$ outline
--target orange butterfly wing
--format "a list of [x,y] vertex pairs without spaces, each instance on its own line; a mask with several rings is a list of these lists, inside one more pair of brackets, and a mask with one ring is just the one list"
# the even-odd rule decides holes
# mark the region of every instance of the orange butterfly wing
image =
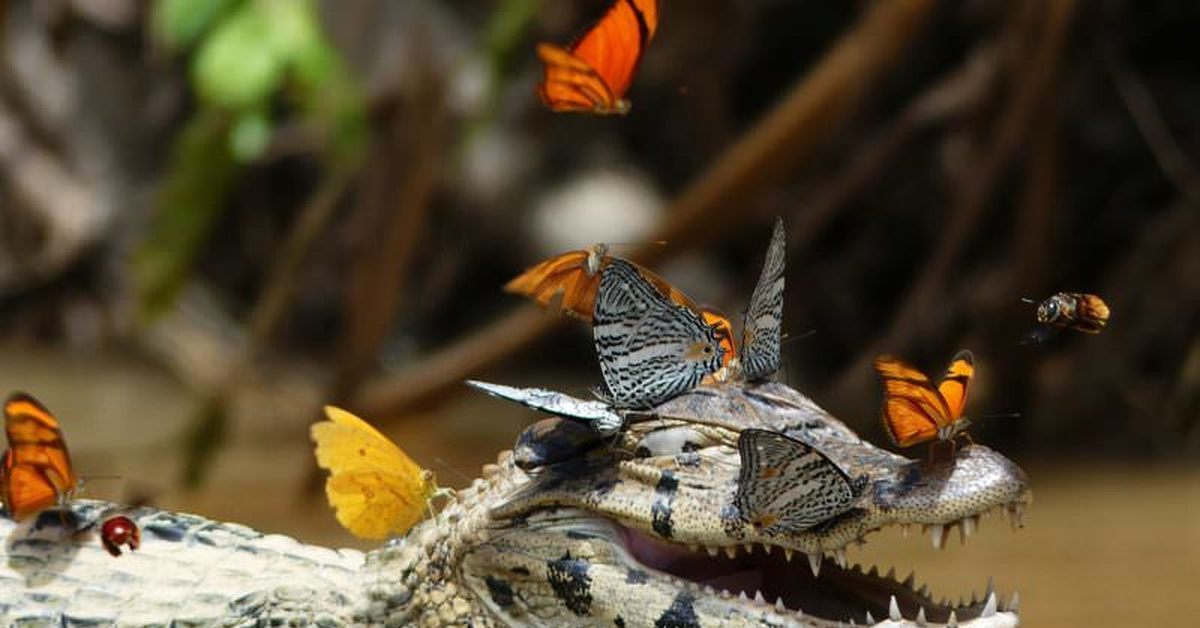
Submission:
[[974,374],[973,356],[970,351],[964,350],[955,355],[942,378],[937,385],[937,389],[944,401],[948,412],[949,422],[957,421],[962,415],[966,405],[969,384]]
[[568,50],[552,44],[540,43],[537,52],[545,67],[544,79],[538,90],[542,101],[554,111],[582,111],[602,114],[627,113],[630,104],[623,98],[629,87],[644,50],[656,31],[658,20],[657,0],[616,0],[602,18],[575,44]]
[[874,365],[884,384],[884,399],[882,413],[883,425],[896,446],[905,447],[935,439],[940,426],[949,423],[945,401],[924,374],[911,365],[896,357],[885,355],[876,358]]
[[702,318],[710,327],[715,327],[718,342],[724,351],[722,359],[722,366],[727,365],[736,355],[736,346],[734,340],[732,324],[724,314],[710,308],[701,308],[700,313]]
[[[560,308],[565,314],[591,324],[600,280],[600,271],[611,258],[606,255],[608,247],[601,243],[586,249],[567,252],[543,261],[509,281],[503,289],[507,292],[532,298],[544,307],[548,307],[555,297],[561,294]],[[725,364],[735,356],[732,324],[724,315],[711,309],[700,307],[683,292],[652,271],[640,265],[630,262],[644,279],[672,302],[697,312],[708,325],[716,327],[719,343],[726,350],[722,359]]]
[[604,262],[605,245],[597,245],[588,249],[568,252],[548,259],[530,268],[504,285],[504,291],[526,296],[535,300],[545,308],[557,295],[562,294],[560,307],[564,313],[590,323],[593,315],[595,296],[599,286],[599,270]]
[[875,367],[884,383],[885,395],[882,413],[884,426],[897,446],[906,447],[939,437],[939,430],[959,420],[966,405],[969,383],[974,374],[973,355],[968,351],[961,351],[952,360],[944,375],[935,387],[925,375],[913,366],[894,356],[879,356],[875,361]]
[[58,422],[43,405],[31,396],[23,393],[15,393],[5,402],[6,433],[10,449],[5,453],[2,475],[0,482],[6,509],[14,520],[22,519],[54,504],[74,490],[78,482]]

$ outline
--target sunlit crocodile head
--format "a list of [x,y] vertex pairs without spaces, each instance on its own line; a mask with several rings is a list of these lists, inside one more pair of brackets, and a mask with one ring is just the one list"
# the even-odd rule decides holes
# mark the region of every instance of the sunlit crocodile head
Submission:
[[[981,515],[999,511],[1018,525],[1030,497],[1026,476],[1015,464],[987,447],[971,445],[933,462],[911,460],[872,446],[798,392],[777,383],[745,388],[734,386],[703,387],[629,419],[626,429],[574,455],[524,473],[507,455],[438,516],[370,561],[378,573],[375,598],[400,617],[427,622],[438,616],[509,625],[712,626],[952,625],[980,627],[1018,625],[1015,595],[1004,603],[989,585],[979,601],[952,608],[909,580],[846,564],[846,547],[867,542],[870,533],[888,526],[922,526],[939,548],[956,527],[964,538],[975,532]],[[850,509],[799,532],[769,535],[744,520],[736,505],[739,471],[738,432],[747,426],[778,431],[814,446],[858,481],[862,492]],[[400,588],[406,593],[398,598],[385,595]]]

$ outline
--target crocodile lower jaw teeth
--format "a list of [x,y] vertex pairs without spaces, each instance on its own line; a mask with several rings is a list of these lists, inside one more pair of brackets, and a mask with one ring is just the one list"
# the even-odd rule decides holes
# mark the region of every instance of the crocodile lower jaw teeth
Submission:
[[916,586],[915,573],[901,580],[896,578],[894,569],[883,575],[875,568],[848,564],[844,549],[820,554],[808,554],[765,545],[750,544],[718,547],[694,546],[686,547],[647,536],[637,531],[626,530],[627,547],[632,557],[645,567],[693,584],[720,597],[752,605],[783,615],[801,614],[834,622],[850,622],[876,624],[875,620],[897,622],[902,620],[930,626],[1011,626],[1017,623],[1016,609],[1019,599],[1015,592],[1006,604],[994,590],[990,580],[983,595],[973,595],[970,602],[935,601],[926,586]]

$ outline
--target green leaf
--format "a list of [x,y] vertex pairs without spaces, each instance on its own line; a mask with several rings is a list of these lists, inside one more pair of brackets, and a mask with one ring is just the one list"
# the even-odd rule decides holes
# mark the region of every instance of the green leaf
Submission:
[[189,48],[223,16],[241,0],[158,0],[153,7],[151,18],[152,28],[156,35],[171,48],[177,50]]
[[276,26],[258,2],[247,2],[222,22],[203,43],[194,61],[193,78],[196,88],[204,102],[234,110],[256,109],[265,105],[271,95],[282,86],[287,68],[287,58],[277,46]]

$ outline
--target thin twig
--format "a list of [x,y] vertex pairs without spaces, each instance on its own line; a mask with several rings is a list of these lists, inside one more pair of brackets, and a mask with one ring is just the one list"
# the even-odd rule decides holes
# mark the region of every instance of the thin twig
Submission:
[[[672,246],[646,246],[633,257],[651,264],[679,251],[683,244],[697,246],[746,218],[746,209],[761,192],[797,168],[840,130],[841,124],[852,115],[883,73],[894,66],[938,3],[932,0],[879,0],[868,7],[860,22],[839,41],[773,111],[730,148],[686,190],[671,207],[667,221],[649,240],[670,242]],[[451,344],[420,363],[367,385],[355,405],[377,420],[403,414],[406,408],[444,392],[470,374],[502,361],[560,323],[542,312],[522,307],[479,331]]]
[[441,149],[445,142],[446,114],[443,89],[435,67],[427,60],[416,64],[420,68],[405,91],[410,97],[406,106],[394,106],[383,112],[385,130],[375,147],[371,176],[364,184],[357,258],[350,274],[344,308],[345,332],[340,340],[337,368],[330,398],[337,403],[349,403],[370,370],[400,308],[409,265],[417,249],[432,203],[433,194],[442,171],[443,158]]
[[302,209],[265,281],[263,290],[250,313],[248,327],[249,337],[223,378],[204,398],[196,410],[186,431],[185,444],[184,483],[193,487],[201,482],[211,459],[227,432],[229,420],[228,411],[229,401],[250,371],[262,348],[266,346],[295,296],[305,259],[332,216],[339,200],[352,178],[352,168],[342,165],[334,165],[326,173],[314,194]]
[[854,197],[868,190],[871,182],[883,171],[914,134],[968,110],[986,94],[996,79],[999,67],[995,46],[986,44],[980,46],[955,70],[920,94],[882,130],[856,150],[849,165],[840,172],[836,178],[820,188],[812,198],[805,201],[789,223],[789,250],[803,251]]

